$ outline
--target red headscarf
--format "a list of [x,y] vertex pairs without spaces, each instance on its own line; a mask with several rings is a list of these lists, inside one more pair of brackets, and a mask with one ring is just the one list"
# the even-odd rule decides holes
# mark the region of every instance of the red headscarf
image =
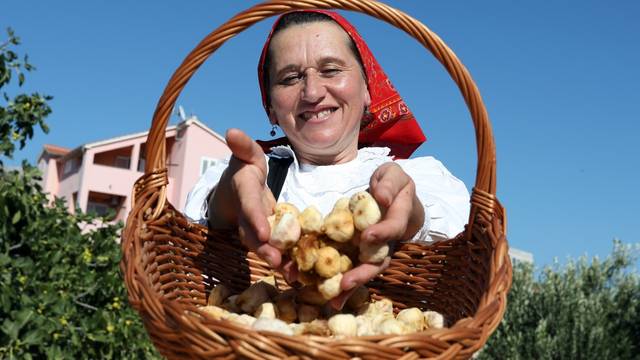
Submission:
[[[408,158],[426,139],[417,121],[388,78],[372,54],[369,48],[353,26],[341,16],[335,12],[322,10],[299,10],[293,12],[314,12],[323,14],[329,17],[342,27],[355,43],[362,60],[367,79],[367,84],[371,99],[368,118],[362,120],[369,123],[361,129],[359,135],[359,147],[378,146],[391,148],[391,154],[397,158]],[[274,30],[285,12],[276,20],[263,48],[258,67],[258,75],[262,97],[263,105],[268,114],[268,106],[266,98],[267,89],[263,80],[265,59]],[[273,146],[289,144],[288,139],[284,137],[269,141],[257,141],[267,152]]]

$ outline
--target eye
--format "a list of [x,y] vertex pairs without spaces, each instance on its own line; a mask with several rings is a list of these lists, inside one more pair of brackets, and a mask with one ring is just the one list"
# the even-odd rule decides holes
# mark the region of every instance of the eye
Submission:
[[302,75],[299,73],[290,73],[284,75],[279,82],[282,85],[292,85],[296,83],[301,79]]
[[335,67],[329,67],[322,69],[322,71],[321,72],[323,76],[325,76],[329,77],[337,75],[343,71],[339,68]]

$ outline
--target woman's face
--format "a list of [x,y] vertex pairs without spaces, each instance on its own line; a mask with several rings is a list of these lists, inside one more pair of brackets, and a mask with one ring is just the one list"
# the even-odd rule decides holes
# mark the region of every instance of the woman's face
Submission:
[[270,45],[272,60],[269,71],[270,81],[270,121],[280,126],[290,141],[300,161],[304,163],[319,164],[333,164],[352,160],[357,154],[358,133],[364,109],[371,102],[366,83],[359,64],[349,47],[349,37],[340,26],[332,22],[313,22],[289,27],[277,33],[273,38]]

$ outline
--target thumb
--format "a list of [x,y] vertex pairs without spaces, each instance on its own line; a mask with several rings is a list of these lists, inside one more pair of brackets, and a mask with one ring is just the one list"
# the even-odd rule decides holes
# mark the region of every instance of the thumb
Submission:
[[227,144],[232,152],[233,156],[242,162],[258,166],[266,175],[266,164],[264,158],[264,153],[261,147],[257,143],[241,130],[232,128],[227,131],[225,136]]

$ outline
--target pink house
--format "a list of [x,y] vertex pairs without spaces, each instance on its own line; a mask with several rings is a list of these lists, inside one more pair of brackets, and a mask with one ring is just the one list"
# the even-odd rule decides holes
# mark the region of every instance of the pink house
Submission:
[[[76,209],[105,215],[109,210],[115,211],[115,221],[125,220],[131,206],[130,196],[134,182],[143,175],[145,163],[145,146],[148,131],[81,145],[73,150],[53,145],[45,145],[38,159],[38,166],[43,173],[43,189],[52,196],[66,199],[69,210],[74,213]],[[178,209],[183,209],[188,193],[206,169],[217,161],[229,157],[231,153],[223,137],[216,133],[193,116],[176,125],[170,126],[166,129],[167,149],[167,164],[169,181],[167,199]]]

